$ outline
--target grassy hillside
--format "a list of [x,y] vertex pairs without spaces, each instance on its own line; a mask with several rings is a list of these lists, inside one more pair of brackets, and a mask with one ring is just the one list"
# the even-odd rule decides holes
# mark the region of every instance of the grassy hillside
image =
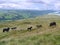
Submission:
[[[60,45],[60,19],[58,18],[53,18],[52,20],[52,17],[50,17],[46,19],[47,18],[43,18],[37,17],[39,18],[31,19],[27,19],[14,21],[11,21],[0,23],[0,45]],[[3,33],[2,30],[4,27],[17,27],[17,29],[15,30],[11,30],[8,32]],[[49,27],[49,23],[53,21],[54,21],[58,24],[57,25],[55,28]],[[38,29],[37,30],[36,25],[39,25],[40,23],[43,27]],[[32,26],[33,27],[32,31],[27,31],[28,26],[29,27]],[[57,16],[56,15],[56,17],[57,17]]]
[[55,11],[47,10],[40,11],[36,10],[1,10],[0,8],[0,20],[16,20],[20,19],[18,20],[23,19],[32,18],[37,16],[42,15],[53,12]]

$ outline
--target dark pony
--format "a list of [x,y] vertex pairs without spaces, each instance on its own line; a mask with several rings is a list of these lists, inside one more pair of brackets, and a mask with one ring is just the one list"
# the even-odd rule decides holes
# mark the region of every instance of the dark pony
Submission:
[[43,26],[41,25],[36,25],[37,28],[41,28]]
[[26,29],[29,30],[31,31],[32,30],[32,26]]
[[3,31],[4,33],[5,31],[8,32],[10,28],[8,27],[9,28],[4,28]]
[[56,22],[51,22],[49,26],[51,27],[52,26],[56,26]]
[[12,30],[17,29],[17,27],[13,27],[11,28]]

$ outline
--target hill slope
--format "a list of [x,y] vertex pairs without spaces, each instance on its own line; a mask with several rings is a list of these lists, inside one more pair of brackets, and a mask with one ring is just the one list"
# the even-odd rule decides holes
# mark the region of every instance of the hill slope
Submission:
[[[36,18],[34,19],[30,19],[22,20],[12,21],[1,23],[0,24],[0,45],[60,45],[60,19],[57,18],[57,21],[56,18],[52,19],[53,18],[46,18],[48,19],[44,18]],[[11,30],[8,32],[3,33],[2,30],[4,27],[11,27],[9,28],[14,27],[16,26],[18,28],[15,30]],[[49,27],[50,22],[51,22],[54,21],[58,24],[57,25],[55,28]],[[33,27],[32,31],[27,31],[28,26],[29,27],[32,26]],[[40,24],[44,27],[38,28],[40,29],[36,28],[36,25],[40,25]]]
[[43,15],[54,12],[55,11],[49,10],[45,10],[41,11],[37,10],[0,10],[0,20],[19,20],[17,19],[21,20],[20,19],[33,18],[37,16]]

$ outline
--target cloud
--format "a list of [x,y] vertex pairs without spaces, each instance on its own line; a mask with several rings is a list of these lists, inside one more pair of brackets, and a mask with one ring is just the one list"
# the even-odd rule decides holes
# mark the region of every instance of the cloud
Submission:
[[22,9],[29,9],[42,10],[60,10],[60,0],[0,0],[0,8],[9,8]]

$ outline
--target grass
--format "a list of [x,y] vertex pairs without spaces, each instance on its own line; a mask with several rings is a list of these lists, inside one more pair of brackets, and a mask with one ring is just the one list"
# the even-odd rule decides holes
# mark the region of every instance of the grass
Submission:
[[[1,23],[0,26],[0,45],[60,45],[60,20],[58,19],[59,20],[55,19],[47,18],[49,19],[43,18],[37,18],[33,19],[29,19],[23,20],[12,21],[9,23],[10,22]],[[3,33],[2,30],[4,27],[15,27],[13,26],[17,26],[17,29],[15,30],[11,30],[8,32]],[[53,21],[54,21],[58,24],[57,25],[55,28],[49,27],[49,23]],[[38,29],[37,30],[36,25],[39,25],[37,24],[41,24],[44,26],[42,28]],[[32,31],[27,31],[26,27],[27,29],[29,26],[33,26],[33,27]],[[26,24],[26,22],[27,22],[27,23]]]

